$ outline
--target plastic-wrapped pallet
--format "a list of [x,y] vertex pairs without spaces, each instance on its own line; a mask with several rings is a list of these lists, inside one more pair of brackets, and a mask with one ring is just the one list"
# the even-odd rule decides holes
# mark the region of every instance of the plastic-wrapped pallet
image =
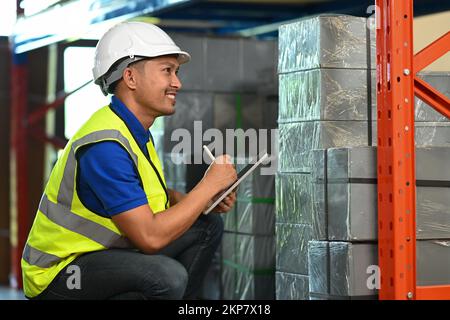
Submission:
[[287,173],[279,172],[276,177],[276,222],[284,224],[299,224],[311,226],[311,237],[314,239],[327,239],[326,202],[326,175],[324,163],[326,160],[326,149],[320,149],[318,150],[312,150],[312,156],[313,160],[312,173]]
[[309,296],[309,287],[308,289],[309,281],[309,276],[284,272],[276,271],[276,300],[308,300]]
[[279,124],[279,172],[303,172],[308,173],[312,172],[313,160],[312,150],[326,148],[344,146],[363,146],[368,144],[368,127],[366,121],[309,121],[302,122]]
[[[328,200],[328,228],[330,240],[356,241],[377,239],[377,196],[376,147],[354,147],[350,148],[332,148],[328,150],[328,188],[327,192]],[[416,147],[416,190],[417,198],[416,211],[417,239],[435,239],[450,238],[450,171],[443,169],[450,158],[450,147]]]
[[[177,33],[171,35],[175,43],[192,55],[193,59],[187,64],[182,66],[179,75],[184,90],[219,92],[266,92],[276,93],[277,84],[276,77],[277,42],[272,40],[260,40],[241,38],[230,39],[198,36]],[[235,66],[239,69],[229,67],[227,66]]]
[[[320,295],[331,298],[368,298],[376,296],[380,285],[379,281],[378,256],[377,245],[372,243],[329,242],[320,241],[310,241],[309,248],[310,290],[312,295]],[[442,285],[450,282],[450,240],[419,240],[416,245],[417,249],[417,278],[418,285]]]
[[[415,146],[450,146],[450,139],[448,138],[450,135],[450,122],[418,122],[416,121],[414,125],[415,135]],[[372,124],[372,145],[377,145],[377,123],[374,121]]]
[[283,74],[279,74],[279,122],[285,122],[315,120],[368,120],[368,115],[372,117],[371,110],[376,108],[376,92],[373,84],[372,90],[368,90],[367,85],[367,70],[357,69],[314,69],[312,70]]
[[[242,181],[237,190],[236,213],[236,231],[242,233],[264,235],[274,235],[275,229],[275,208],[274,204],[275,188],[275,177],[273,174],[269,175],[263,175],[260,166]],[[238,172],[247,165],[248,159],[238,159],[236,166]]]
[[311,174],[305,173],[278,173],[276,177],[276,222],[280,223],[301,224],[312,225],[312,198],[315,194],[312,189]]
[[265,274],[265,272],[253,272],[234,264],[227,263],[222,264],[222,280],[223,292],[222,299],[229,300],[273,300],[275,297],[275,278],[273,274]]
[[289,24],[283,25],[279,28],[279,49],[278,72],[281,73],[318,68],[344,68],[367,69],[370,63],[374,69],[375,65],[371,60],[370,56],[373,51],[371,41],[370,31],[367,27],[367,22],[365,18],[356,17],[341,15],[320,15],[322,16],[310,17]]
[[222,243],[222,278],[224,299],[272,299],[274,295],[274,285],[275,273],[274,269],[275,249],[273,236],[263,236],[247,235],[225,232]]
[[163,156],[163,165],[164,177],[168,188],[176,190],[180,192],[186,192],[186,165],[182,162],[184,157],[180,154],[176,153],[165,153]]
[[307,260],[308,256],[308,241],[312,240],[311,235],[312,227],[308,225],[276,223],[276,270],[279,271],[299,274],[308,275],[308,264]]

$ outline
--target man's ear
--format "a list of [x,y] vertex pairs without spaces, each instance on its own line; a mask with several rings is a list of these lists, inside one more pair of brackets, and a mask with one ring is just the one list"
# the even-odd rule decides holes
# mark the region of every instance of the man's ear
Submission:
[[136,70],[128,67],[126,68],[125,68],[122,74],[122,77],[125,84],[128,88],[132,90],[136,89],[137,81],[136,74]]

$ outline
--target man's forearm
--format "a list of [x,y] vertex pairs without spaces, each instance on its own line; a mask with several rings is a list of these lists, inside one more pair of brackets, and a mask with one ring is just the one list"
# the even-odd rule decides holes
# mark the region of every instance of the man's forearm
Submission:
[[171,207],[172,206],[176,204],[182,200],[186,195],[187,194],[182,193],[172,189],[168,189],[169,199]]

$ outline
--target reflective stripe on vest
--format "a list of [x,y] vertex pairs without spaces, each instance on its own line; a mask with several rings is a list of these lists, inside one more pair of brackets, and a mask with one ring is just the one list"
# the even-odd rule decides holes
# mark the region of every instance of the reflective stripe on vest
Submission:
[[[75,153],[78,148],[85,145],[103,140],[112,138],[120,141],[129,153],[137,168],[138,164],[138,158],[131,148],[129,141],[117,130],[103,130],[91,133],[78,140],[73,142],[66,164],[57,197],[58,203],[55,203],[49,200],[46,194],[44,194],[39,205],[39,210],[52,222],[66,229],[84,236],[98,243],[107,248],[127,248],[132,247],[128,239],[93,221],[80,216],[70,211],[70,209],[74,193],[74,184],[76,165],[76,160]],[[28,264],[46,268],[58,262],[63,259],[54,255],[44,252],[32,247],[27,242],[23,252],[23,258]]]
[[67,160],[57,198],[58,203],[65,205],[70,208],[73,197],[76,161],[75,153],[78,148],[85,145],[107,139],[108,138],[113,138],[121,142],[127,150],[135,164],[136,168],[138,168],[138,157],[133,151],[128,140],[117,130],[103,130],[101,131],[97,131],[87,135],[73,142],[70,153]]

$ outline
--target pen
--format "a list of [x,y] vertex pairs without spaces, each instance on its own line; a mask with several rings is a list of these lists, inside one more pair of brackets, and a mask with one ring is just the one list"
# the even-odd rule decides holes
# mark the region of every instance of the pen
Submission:
[[205,144],[203,147],[205,151],[208,155],[212,161],[213,162],[215,161],[215,157],[214,156]]

